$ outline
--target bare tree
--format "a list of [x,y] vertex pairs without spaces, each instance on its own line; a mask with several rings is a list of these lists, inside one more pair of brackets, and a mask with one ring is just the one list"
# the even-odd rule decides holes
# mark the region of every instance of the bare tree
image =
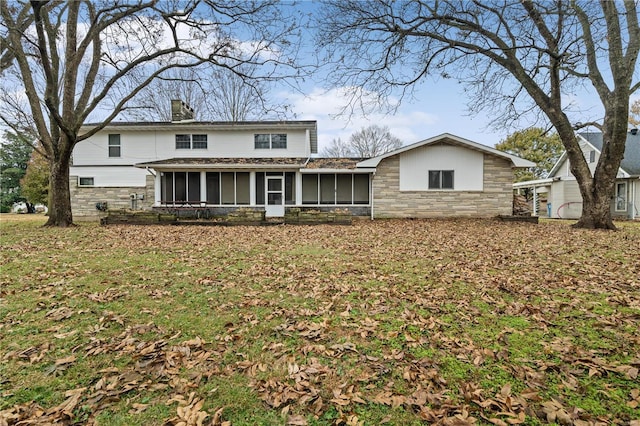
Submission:
[[[258,72],[256,64],[242,64],[235,71],[209,65],[196,68],[176,69],[157,79],[141,91],[134,101],[138,107],[125,113],[126,116],[138,120],[148,120],[171,121],[170,100],[180,99],[193,107],[196,120],[217,121],[235,121],[256,120],[268,115],[285,115],[286,105],[273,106],[269,100],[269,87],[266,82],[253,78]],[[240,70],[241,76],[235,72]]]
[[323,148],[321,154],[323,157],[336,158],[346,158],[355,156],[348,143],[344,141],[340,138],[334,138],[328,147]]
[[349,140],[349,146],[356,157],[374,157],[389,152],[402,146],[402,141],[391,133],[387,126],[371,125],[352,134]]
[[631,104],[629,118],[629,122],[632,126],[636,126],[640,125],[640,99],[635,101]]
[[369,158],[384,154],[393,150],[399,148],[403,145],[401,140],[392,134],[387,126],[370,125],[362,128],[352,134],[347,142],[343,142],[340,138],[332,140],[331,144],[321,152],[324,157],[338,157]]
[[[474,111],[488,111],[494,116],[496,124],[509,125],[524,115],[536,114],[554,126],[569,157],[572,174],[576,177],[583,200],[582,215],[576,227],[614,229],[609,210],[615,179],[624,151],[627,129],[630,95],[640,88],[637,69],[640,35],[637,2],[630,0],[619,1],[561,0],[550,2],[535,2],[531,0],[424,0],[404,1],[382,0],[363,2],[356,0],[329,0],[319,17],[322,23],[318,41],[327,53],[326,62],[333,72],[329,81],[335,85],[358,88],[354,95],[364,90],[377,92],[384,96],[399,93],[401,99],[410,95],[418,82],[428,75],[458,78],[470,90],[469,107]],[[599,96],[605,116],[596,120],[571,118],[571,107],[562,96],[577,87],[589,87]],[[602,154],[593,176],[582,154],[574,130],[589,125],[597,127],[603,134]]]
[[[247,0],[216,2],[212,0],[133,0],[129,2],[95,1],[16,1],[0,0],[0,56],[1,60],[0,118],[5,125],[20,133],[30,133],[38,139],[50,166],[49,226],[68,226],[73,224],[69,188],[69,170],[71,154],[75,144],[95,134],[125,110],[137,107],[132,101],[139,92],[153,81],[174,69],[183,69],[210,64],[230,71],[247,81],[266,81],[296,75],[294,67],[296,44],[291,42],[298,21],[284,16],[285,10],[274,0],[261,1]],[[79,130],[89,117],[99,117],[99,123],[83,134]],[[243,72],[242,64],[256,65],[258,72],[251,76]]]

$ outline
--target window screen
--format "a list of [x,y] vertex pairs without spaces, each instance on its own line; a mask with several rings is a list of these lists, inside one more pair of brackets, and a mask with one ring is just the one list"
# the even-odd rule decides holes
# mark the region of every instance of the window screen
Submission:
[[236,204],[250,204],[250,174],[247,172],[236,172]]
[[318,204],[318,174],[302,174],[302,204]]
[[207,200],[206,200],[208,204],[220,204],[220,172],[207,172],[206,174],[207,196]]

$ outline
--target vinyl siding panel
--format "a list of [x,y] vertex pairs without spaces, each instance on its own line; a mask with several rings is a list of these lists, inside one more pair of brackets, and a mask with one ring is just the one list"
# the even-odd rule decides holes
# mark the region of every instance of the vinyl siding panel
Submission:
[[483,153],[457,146],[444,144],[426,146],[399,154],[400,163],[399,174],[400,178],[399,187],[400,191],[428,191],[428,170],[454,170],[454,191],[483,191]]
[[[108,135],[114,131],[101,132],[86,140],[78,143],[74,149],[73,160],[75,166],[90,165],[131,165],[142,162],[174,158],[192,158],[196,157],[225,158],[256,158],[273,157],[277,158],[306,157],[310,155],[308,136],[306,130],[276,130],[272,129],[237,131],[219,131],[191,130],[186,129],[169,131],[133,131],[121,132],[121,158],[109,158],[108,153]],[[287,149],[254,149],[254,137],[255,133],[287,133]],[[175,134],[208,134],[207,149],[175,149]]]

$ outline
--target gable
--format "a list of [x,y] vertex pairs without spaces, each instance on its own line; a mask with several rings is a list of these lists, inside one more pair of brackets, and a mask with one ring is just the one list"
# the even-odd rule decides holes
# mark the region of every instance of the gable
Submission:
[[[636,176],[640,175],[640,134],[633,134],[629,132],[627,136],[624,156],[621,162],[617,177],[632,176]],[[579,144],[592,175],[594,174],[602,149],[603,140],[601,133],[591,132],[577,134]],[[570,171],[570,165],[568,157],[565,150],[547,176],[548,178],[573,176]]]
[[454,191],[483,191],[483,177],[484,153],[452,144],[440,143],[422,146],[399,154],[399,190],[404,191],[429,191],[428,182],[429,171],[453,171],[454,181]]
[[445,133],[440,135],[409,145],[400,148],[385,154],[362,161],[358,163],[358,167],[371,167],[375,168],[383,159],[419,148],[425,146],[444,143],[451,145],[459,146],[465,149],[471,150],[505,159],[511,163],[512,167],[519,168],[535,167],[535,163],[507,153],[448,133]]

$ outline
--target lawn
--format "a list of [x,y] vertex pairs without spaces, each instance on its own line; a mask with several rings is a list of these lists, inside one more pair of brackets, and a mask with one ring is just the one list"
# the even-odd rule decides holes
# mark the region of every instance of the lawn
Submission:
[[106,226],[84,223],[72,229],[42,228],[43,217],[0,216],[0,424],[35,423],[122,425],[312,425],[511,424],[640,425],[640,223],[620,223],[618,232],[573,230],[566,222],[504,223],[492,220],[423,220],[357,221],[351,226],[198,227],[194,226]]

